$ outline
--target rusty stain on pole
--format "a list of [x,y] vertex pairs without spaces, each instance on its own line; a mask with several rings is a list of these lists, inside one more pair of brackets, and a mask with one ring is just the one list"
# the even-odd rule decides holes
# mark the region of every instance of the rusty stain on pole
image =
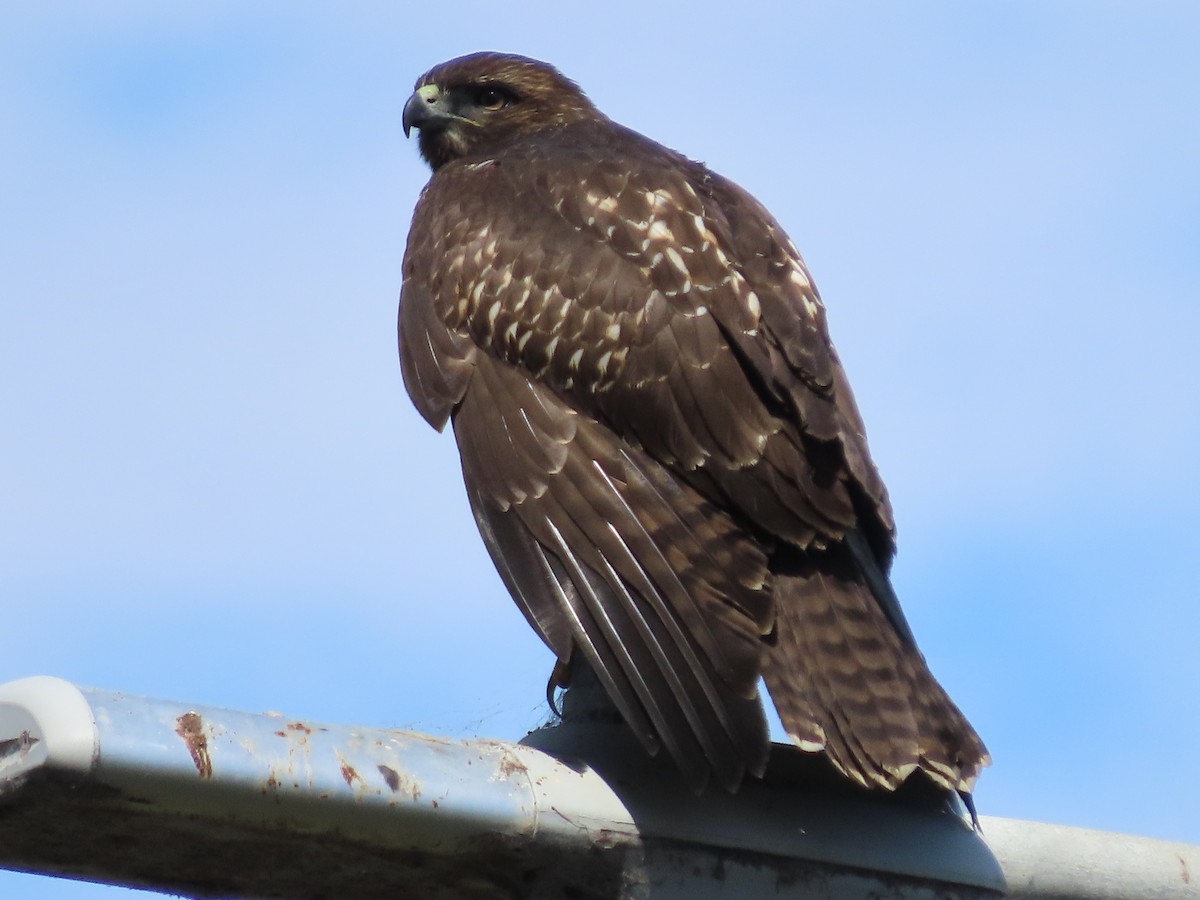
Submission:
[[202,716],[191,710],[175,719],[177,724],[175,731],[184,741],[201,778],[208,778],[212,776],[212,762],[208,752],[207,739],[204,733]]

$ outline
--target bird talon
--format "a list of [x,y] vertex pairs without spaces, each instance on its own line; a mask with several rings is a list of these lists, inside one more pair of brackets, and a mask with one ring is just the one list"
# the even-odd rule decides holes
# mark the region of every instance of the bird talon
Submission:
[[561,688],[565,689],[568,685],[570,680],[570,664],[558,658],[548,679],[546,687],[546,698],[551,710],[557,718],[561,719],[563,715],[555,696],[555,688]]

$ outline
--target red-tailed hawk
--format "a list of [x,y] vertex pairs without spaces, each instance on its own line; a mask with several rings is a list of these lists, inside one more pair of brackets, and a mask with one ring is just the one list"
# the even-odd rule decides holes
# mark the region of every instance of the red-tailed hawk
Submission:
[[988,758],[980,739],[927,669],[888,582],[895,530],[885,488],[868,453],[863,425],[827,331],[825,311],[799,253],[766,209],[739,187],[704,167],[606,118],[571,81],[547,64],[517,56],[482,52],[444,63],[421,77],[403,112],[404,130],[420,129],[419,150],[434,172],[415,209],[404,262],[399,331],[404,384],[421,415],[438,430],[452,420],[471,506],[496,568],[531,624],[563,663],[581,653],[631,728],[652,753],[664,747],[695,787],[714,777],[732,791],[747,772],[761,776],[770,744],[757,682],[763,678],[789,736],[803,749],[823,752],[847,777],[892,790],[916,769],[948,788],[969,791]]

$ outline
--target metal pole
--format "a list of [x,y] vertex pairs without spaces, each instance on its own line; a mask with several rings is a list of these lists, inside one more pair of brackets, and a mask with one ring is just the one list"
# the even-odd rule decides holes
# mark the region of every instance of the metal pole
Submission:
[[1180,876],[1200,869],[1200,848],[998,819],[984,819],[990,850],[943,793],[918,787],[891,795],[859,790],[824,770],[820,760],[789,747],[777,747],[765,780],[748,782],[735,796],[713,789],[697,797],[682,784],[669,765],[649,759],[619,725],[572,722],[530,734],[523,743],[449,740],[406,732],[320,724],[274,714],[259,715],[78,687],[59,679],[40,677],[0,685],[0,866],[204,897],[539,897],[642,898],[767,897],[999,897],[1009,877],[1010,896],[1098,898],[1200,897],[1199,888]]

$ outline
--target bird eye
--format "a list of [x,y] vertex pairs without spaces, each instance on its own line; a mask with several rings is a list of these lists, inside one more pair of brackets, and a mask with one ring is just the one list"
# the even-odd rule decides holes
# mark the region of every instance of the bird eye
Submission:
[[476,99],[478,105],[489,111],[496,111],[501,109],[508,105],[510,99],[506,92],[496,88],[490,87],[484,87],[478,91]]

